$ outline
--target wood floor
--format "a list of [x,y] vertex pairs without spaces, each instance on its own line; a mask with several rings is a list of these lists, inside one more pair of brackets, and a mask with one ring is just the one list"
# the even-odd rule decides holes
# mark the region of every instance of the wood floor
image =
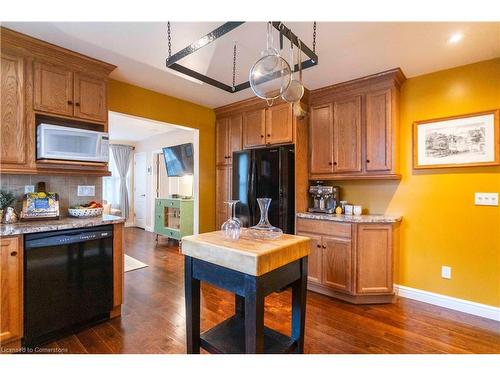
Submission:
[[[407,299],[400,298],[396,304],[357,306],[341,302],[331,298],[310,292],[307,299],[305,353],[500,353],[500,323]],[[153,234],[134,228],[126,228],[125,233],[125,248],[127,254],[147,263],[149,267],[125,273],[125,302],[121,316],[47,345],[44,349],[51,352],[74,353],[185,353],[185,335],[183,273],[183,258],[174,245],[168,246],[164,238],[156,245]],[[202,285],[202,331],[233,315],[234,299],[232,294],[207,285]],[[265,324],[285,334],[290,334],[291,306],[291,295],[289,290],[266,297]]]

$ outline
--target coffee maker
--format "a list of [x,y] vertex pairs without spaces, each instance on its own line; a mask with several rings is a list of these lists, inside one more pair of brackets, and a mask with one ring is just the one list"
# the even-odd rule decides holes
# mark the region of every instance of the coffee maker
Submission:
[[312,197],[312,206],[307,210],[310,212],[322,213],[326,213],[331,214],[335,212],[335,208],[339,205],[340,199],[340,187],[336,186],[328,186],[322,185],[322,181],[318,181],[316,185],[310,185],[309,192]]

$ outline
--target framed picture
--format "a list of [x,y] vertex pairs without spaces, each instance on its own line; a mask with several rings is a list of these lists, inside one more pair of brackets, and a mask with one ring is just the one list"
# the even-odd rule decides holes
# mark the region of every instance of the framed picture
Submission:
[[413,126],[413,169],[420,169],[477,166],[491,166],[500,164],[499,143],[499,109],[483,112],[451,117],[415,122]]

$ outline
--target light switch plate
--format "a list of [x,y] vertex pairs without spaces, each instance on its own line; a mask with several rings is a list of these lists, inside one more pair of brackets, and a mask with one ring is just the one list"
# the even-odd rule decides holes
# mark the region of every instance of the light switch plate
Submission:
[[95,186],[93,185],[78,185],[77,192],[77,196],[81,197],[90,196],[92,197],[95,196]]
[[498,193],[497,193],[476,192],[475,195],[475,205],[490,206],[498,206]]
[[447,266],[442,266],[441,271],[441,277],[447,279],[451,279],[451,267]]
[[34,187],[35,189],[34,185],[25,185],[24,188],[24,194],[33,193],[34,191]]

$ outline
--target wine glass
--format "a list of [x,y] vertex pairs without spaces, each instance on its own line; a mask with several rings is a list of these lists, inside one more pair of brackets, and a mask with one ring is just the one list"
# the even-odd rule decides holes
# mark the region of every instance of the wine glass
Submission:
[[239,239],[241,230],[241,224],[240,220],[236,216],[236,205],[240,200],[230,200],[225,202],[228,206],[230,214],[229,219],[222,224],[221,229],[223,232],[225,237],[232,240],[236,240]]

